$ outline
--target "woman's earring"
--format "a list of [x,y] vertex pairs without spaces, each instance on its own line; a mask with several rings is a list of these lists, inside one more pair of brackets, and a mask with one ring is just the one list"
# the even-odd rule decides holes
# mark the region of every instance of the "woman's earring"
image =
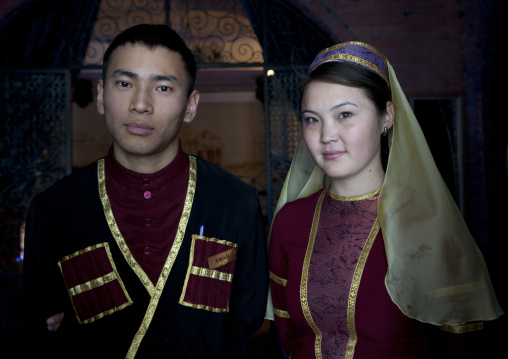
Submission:
[[386,136],[388,131],[388,128],[386,127],[384,127],[382,134],[382,136]]

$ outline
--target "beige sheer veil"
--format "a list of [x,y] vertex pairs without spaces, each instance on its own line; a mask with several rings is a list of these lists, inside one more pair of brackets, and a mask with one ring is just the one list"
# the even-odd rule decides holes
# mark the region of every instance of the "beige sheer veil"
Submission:
[[[369,45],[355,42],[346,44],[360,45],[382,57],[389,73],[389,84],[391,88],[395,114],[394,124],[389,133],[390,151],[387,170],[378,203],[378,217],[382,230],[388,263],[388,270],[385,280],[386,287],[394,303],[409,317],[436,325],[461,325],[469,322],[495,319],[503,313],[495,296],[484,260],[438,170],[417,120],[398,82],[392,67],[379,52]],[[299,143],[275,210],[275,215],[285,203],[314,193],[327,184],[328,180],[324,174],[314,163],[302,139]],[[327,61],[348,61],[366,64],[350,57],[338,59],[329,57]],[[313,66],[312,70],[324,61]],[[319,54],[326,53],[327,48]]]

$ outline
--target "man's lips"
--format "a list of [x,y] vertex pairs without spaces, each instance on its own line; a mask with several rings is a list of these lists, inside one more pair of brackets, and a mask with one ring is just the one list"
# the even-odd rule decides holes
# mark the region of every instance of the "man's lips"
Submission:
[[147,135],[153,132],[154,128],[150,126],[144,122],[138,121],[135,121],[128,123],[125,125],[128,132],[135,135]]
[[343,151],[327,151],[323,153],[323,157],[327,160],[331,160],[339,158],[345,154],[347,152]]

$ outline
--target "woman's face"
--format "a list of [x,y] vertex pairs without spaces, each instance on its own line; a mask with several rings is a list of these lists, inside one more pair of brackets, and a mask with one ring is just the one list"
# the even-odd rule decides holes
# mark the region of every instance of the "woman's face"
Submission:
[[372,101],[366,97],[361,89],[316,80],[310,82],[304,89],[302,100],[302,113],[303,137],[306,145],[317,166],[325,172],[332,180],[332,186],[336,183],[349,186],[353,185],[361,192],[362,187],[369,191],[379,188],[382,183],[384,176],[380,155],[380,138],[384,127],[390,128],[393,123],[393,114],[391,103],[387,103],[390,108],[384,115],[379,116]]

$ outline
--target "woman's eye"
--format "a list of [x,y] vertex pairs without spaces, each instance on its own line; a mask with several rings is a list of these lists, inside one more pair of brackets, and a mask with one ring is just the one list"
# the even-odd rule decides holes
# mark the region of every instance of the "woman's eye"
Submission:
[[348,118],[351,117],[352,113],[351,115],[351,112],[343,112],[339,114],[339,118],[342,119]]
[[306,123],[310,124],[318,122],[316,118],[312,117],[305,117],[304,119],[303,117],[303,122]]

